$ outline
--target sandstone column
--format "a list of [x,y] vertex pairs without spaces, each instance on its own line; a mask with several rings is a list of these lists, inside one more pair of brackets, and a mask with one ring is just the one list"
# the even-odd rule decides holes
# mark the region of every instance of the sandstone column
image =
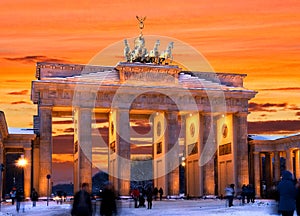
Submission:
[[292,149],[287,149],[286,152],[286,170],[291,171],[289,172],[293,173],[293,153]]
[[115,167],[110,167],[110,169],[113,169],[111,173],[113,174],[114,184],[115,188],[119,190],[118,191],[120,195],[126,195],[130,194],[130,180],[131,174],[130,169],[131,171],[130,144],[130,126],[129,111],[126,109],[119,109],[115,111],[115,134],[116,132],[115,146],[114,161],[112,165]]
[[260,172],[261,168],[260,161],[260,153],[258,152],[253,152],[254,160],[254,182],[255,192],[257,197],[261,197],[261,183]]
[[91,108],[84,108],[78,107],[74,109],[74,140],[75,144],[74,151],[75,149],[74,156],[74,193],[80,189],[81,184],[85,182],[89,184],[91,190],[92,186],[92,116],[91,118],[92,113]]
[[276,151],[278,152],[274,152],[274,181],[276,181],[276,182],[280,181],[280,155],[279,153],[281,152]]
[[[39,191],[38,191],[40,196],[47,196],[48,180],[47,178],[46,178],[48,174],[52,175],[52,107],[44,106],[40,105],[39,108],[39,117],[40,121],[39,128],[40,139],[39,164]],[[51,188],[50,190],[49,194],[51,192]]]
[[247,129],[247,113],[238,113],[234,115],[234,140],[236,140],[236,143],[234,143],[234,147],[232,148],[236,149],[234,158],[234,162],[236,170],[236,188],[240,187],[244,184],[248,185],[249,181],[249,175],[248,168],[249,170],[248,159],[248,143],[247,138],[248,134]]
[[178,119],[178,113],[177,111],[174,111],[170,112],[166,112],[166,116],[167,126],[165,136],[167,148],[167,151],[165,156],[167,160],[167,172],[169,172],[167,175],[167,179],[168,195],[178,195],[179,193],[179,145],[178,140],[179,136]]
[[158,187],[158,188],[162,187],[165,192],[167,193],[167,183],[166,160],[165,153],[169,150],[166,148],[165,129],[166,125],[165,114],[163,113],[156,112],[156,113],[153,117],[153,145],[154,143],[153,150],[153,171],[154,187]]
[[[205,113],[202,118],[203,122],[203,134],[201,134],[203,140],[202,143],[200,158],[200,164],[202,165],[203,175],[203,193],[206,194],[215,194],[215,170],[214,168],[216,164],[214,162],[214,156],[217,149],[216,135],[215,130],[216,132],[216,122],[213,117],[211,113]],[[205,148],[205,155],[203,152]]]

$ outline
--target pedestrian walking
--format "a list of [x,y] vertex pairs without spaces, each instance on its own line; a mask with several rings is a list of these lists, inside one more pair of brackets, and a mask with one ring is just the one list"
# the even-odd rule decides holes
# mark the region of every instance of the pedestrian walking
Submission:
[[16,209],[19,214],[19,212],[21,208],[23,212],[25,212],[25,208],[24,201],[25,198],[23,189],[21,188],[19,188],[16,193]]
[[36,203],[38,200],[38,194],[36,190],[35,189],[34,187],[32,191],[30,198],[31,196],[32,206],[35,207],[36,207]]
[[161,202],[163,194],[163,190],[161,186],[159,190],[158,192],[159,192],[160,200]]
[[147,191],[147,195],[145,196],[147,196],[148,208],[146,209],[152,209],[153,194],[152,187],[150,186]]
[[247,196],[247,203],[249,203],[251,201],[253,204],[255,201],[255,189],[252,184],[248,184],[247,189],[248,189],[247,193],[248,191]]
[[92,206],[91,199],[90,195],[88,191],[89,187],[89,184],[87,183],[82,183],[81,190],[76,193],[74,197],[73,208],[72,206],[71,215],[74,216],[92,216]]
[[249,197],[248,192],[248,187],[244,184],[242,187],[241,198],[242,196],[242,203],[244,206],[245,202],[246,197],[248,201],[248,195]]
[[140,196],[140,192],[139,192],[138,188],[134,188],[131,194],[131,195],[134,200],[135,209],[136,208],[138,208],[138,201]]
[[234,184],[230,184],[232,185],[228,185],[225,189],[225,193],[226,203],[225,205],[227,206],[227,202],[229,207],[233,206],[233,200],[235,191],[234,190]]
[[283,171],[281,180],[277,187],[279,195],[279,205],[278,209],[280,213],[284,216],[293,216],[294,211],[296,207],[296,200],[297,190],[294,182],[292,173],[286,170],[287,171]]
[[14,205],[16,197],[16,189],[17,188],[13,187],[11,193],[10,191],[10,196],[12,201],[12,205]]
[[113,214],[117,214],[116,199],[115,192],[112,184],[110,182],[109,185],[108,183],[102,193],[102,200],[100,208],[100,215],[103,216],[112,216]]

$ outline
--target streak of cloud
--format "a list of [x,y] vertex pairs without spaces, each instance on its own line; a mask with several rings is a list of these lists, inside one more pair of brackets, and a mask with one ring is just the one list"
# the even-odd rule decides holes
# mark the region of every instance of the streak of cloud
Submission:
[[29,91],[27,90],[21,90],[23,91],[18,91],[10,92],[7,94],[12,95],[27,95]]
[[7,60],[8,61],[20,62],[22,63],[31,64],[37,62],[49,62],[66,63],[71,63],[70,61],[63,59],[54,58],[50,58],[46,56],[40,55],[29,55],[31,56],[17,57],[4,57],[3,59]]
[[14,101],[16,102],[11,102],[12,105],[23,104],[33,104],[31,102],[23,101]]
[[279,109],[283,109],[287,108],[288,104],[286,103],[264,103],[260,104],[258,103],[252,102],[250,103],[249,104],[249,111],[251,112],[260,111],[271,112],[275,112]]

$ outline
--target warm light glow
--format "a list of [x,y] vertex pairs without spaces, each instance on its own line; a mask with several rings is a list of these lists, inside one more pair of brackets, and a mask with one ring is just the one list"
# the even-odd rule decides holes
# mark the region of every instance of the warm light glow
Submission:
[[184,168],[186,164],[184,160],[181,164]]
[[17,160],[17,166],[21,167],[25,167],[27,164],[28,163],[26,159],[22,157],[21,158]]

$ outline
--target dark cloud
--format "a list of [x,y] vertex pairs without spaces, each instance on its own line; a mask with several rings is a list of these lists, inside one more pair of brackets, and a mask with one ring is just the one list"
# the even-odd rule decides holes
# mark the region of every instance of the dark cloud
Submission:
[[296,116],[300,116],[300,112],[296,112],[295,116],[296,114]]
[[24,63],[29,63],[31,64],[37,62],[48,62],[65,63],[70,63],[72,62],[62,59],[54,58],[50,58],[46,56],[40,55],[31,55],[33,56],[16,57],[8,57],[2,58],[9,61],[16,61]]
[[249,104],[249,111],[253,112],[254,111],[258,111],[273,112],[277,112],[279,108],[280,109],[289,109],[288,104],[286,103],[265,103],[261,104],[252,102],[250,103]]
[[31,102],[23,101],[14,101],[16,102],[12,102],[10,103],[14,105],[19,104],[33,104]]
[[274,107],[276,107],[283,108],[287,106],[287,103],[282,103],[278,104],[272,103],[267,103],[260,105],[265,108]]
[[294,104],[289,105],[288,103],[265,103],[261,104],[252,102],[250,103],[249,104],[249,111],[252,112],[257,112],[261,111],[268,112],[276,112],[280,110],[291,110],[295,111],[300,110],[300,107]]
[[28,94],[28,90],[21,90],[23,91],[18,91],[10,92],[7,94],[12,95],[27,95]]
[[52,124],[73,124],[73,120],[63,120],[61,121],[52,121]]
[[296,133],[300,131],[300,121],[298,120],[285,120],[281,121],[274,121],[254,122],[248,122],[248,133],[251,134],[272,134],[291,133]]

